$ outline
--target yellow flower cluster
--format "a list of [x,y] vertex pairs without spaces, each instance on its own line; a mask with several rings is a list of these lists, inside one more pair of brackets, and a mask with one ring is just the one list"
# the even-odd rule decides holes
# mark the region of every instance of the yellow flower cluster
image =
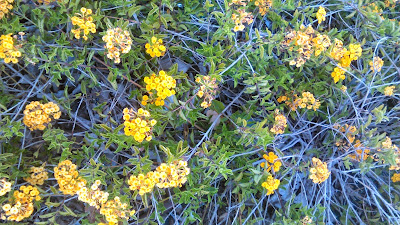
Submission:
[[392,182],[399,182],[400,180],[400,173],[394,173],[392,177],[391,178]]
[[260,12],[261,16],[263,16],[267,13],[272,6],[272,0],[256,0],[255,3],[255,5],[259,7],[259,14]]
[[228,4],[230,5],[230,6],[234,4],[244,6],[248,5],[247,4],[246,0],[232,0],[232,2]]
[[[117,195],[113,200],[109,200],[103,204],[102,205],[100,210],[100,214],[104,215],[109,225],[118,225],[118,220],[121,219],[127,219],[130,217],[126,214],[128,214],[132,216],[137,212],[134,210],[129,210],[127,204],[121,202],[119,197]],[[101,223],[99,224],[103,224],[105,223]]]
[[345,78],[345,73],[346,71],[338,67],[335,67],[333,72],[331,74],[332,78],[333,78],[335,83],[336,83],[340,80],[344,80]]
[[282,44],[284,48],[285,47],[289,47],[288,50],[292,51],[294,47],[289,45],[294,45],[296,48],[297,55],[295,59],[292,60],[288,63],[291,65],[296,65],[296,67],[301,67],[308,60],[309,60],[312,54],[315,53],[315,56],[318,56],[330,46],[331,44],[330,38],[326,35],[316,34],[314,29],[310,26],[306,27],[302,24],[299,31],[289,31],[285,36],[285,38]]
[[323,35],[319,34],[318,33],[316,37],[312,39],[315,50],[314,51],[315,56],[318,56],[328,48],[331,44],[330,37],[324,34]]
[[374,57],[372,61],[369,62],[370,68],[373,72],[380,72],[382,67],[384,63],[384,61],[379,57]]
[[59,106],[52,102],[46,103],[47,104],[42,104],[37,101],[34,101],[29,104],[26,107],[24,111],[24,116],[23,121],[26,126],[31,130],[43,130],[46,128],[47,124],[51,122],[52,118],[56,119],[60,118],[61,114]]
[[133,136],[136,141],[141,142],[146,139],[146,141],[150,141],[152,138],[152,130],[157,121],[153,119],[149,120],[150,114],[148,111],[141,108],[139,108],[137,112],[135,112],[131,109],[125,108],[123,111],[124,116],[123,114],[124,124],[125,126],[124,131],[125,135],[129,136]]
[[29,171],[30,175],[29,177],[25,178],[24,179],[29,183],[33,185],[43,185],[44,181],[48,179],[48,174],[45,170],[44,166],[40,166],[42,167],[31,167]]
[[47,5],[53,2],[58,1],[60,0],[38,0],[38,3],[42,4],[46,4]]
[[104,205],[108,199],[109,193],[107,192],[101,191],[99,188],[100,183],[101,185],[101,180],[96,180],[89,189],[88,189],[83,182],[79,183],[80,189],[77,191],[78,199],[79,200],[83,202],[87,203],[91,206],[97,208],[95,209],[100,209],[103,203]]
[[137,176],[131,175],[128,181],[128,182],[130,190],[134,190],[132,191],[138,190],[140,195],[143,195],[152,191],[158,180],[158,173],[151,171],[146,174],[147,175],[141,174],[140,174]]
[[6,182],[6,178],[5,180],[4,178],[0,180],[0,196],[3,196],[4,195],[10,191],[11,191],[11,183],[7,181]]
[[331,51],[330,54],[331,57],[337,61],[341,61],[340,60],[344,55],[344,54],[347,49],[343,48],[343,42],[340,40],[335,38],[334,42],[334,46]]
[[145,45],[146,51],[146,53],[150,55],[152,57],[159,57],[164,56],[165,52],[166,52],[166,48],[163,44],[163,43],[162,39],[157,39],[157,37],[153,36],[151,39],[151,41]]
[[316,14],[316,17],[318,21],[318,25],[319,24],[326,20],[325,15],[326,17],[326,11],[324,7],[320,6]]
[[127,53],[131,50],[132,40],[128,31],[122,29],[118,27],[116,28],[111,28],[107,30],[107,34],[101,39],[106,42],[105,48],[108,51],[107,56],[109,59],[114,60],[114,63],[120,63],[120,57],[121,53]]
[[234,32],[241,31],[243,31],[245,27],[244,25],[245,23],[250,24],[253,22],[253,16],[252,14],[245,11],[245,9],[238,9],[232,14],[232,18],[235,24],[234,28]]
[[392,96],[394,93],[395,86],[389,86],[385,87],[384,91],[384,95],[387,96]]
[[148,101],[149,102],[156,105],[157,106],[162,106],[165,104],[164,100],[168,97],[175,95],[176,81],[173,77],[168,75],[167,75],[166,71],[160,70],[157,76],[154,72],[151,76],[147,76],[143,79],[146,85],[146,89],[149,93],[149,97],[148,95],[144,95],[142,99],[142,105],[147,105]]
[[5,220],[14,221],[18,222],[28,217],[33,213],[34,209],[33,204],[33,200],[38,201],[42,198],[39,196],[39,192],[37,188],[32,186],[21,186],[19,191],[14,191],[13,195],[14,197],[11,202],[2,206],[4,213],[1,214],[1,219]]
[[282,164],[280,160],[278,160],[278,156],[273,153],[275,152],[269,152],[268,155],[266,154],[263,155],[263,158],[267,161],[260,164],[261,167],[266,168],[267,171],[270,172],[272,168],[274,173],[279,171]]
[[18,63],[18,58],[22,55],[20,51],[16,48],[14,38],[12,37],[12,33],[8,33],[10,34],[0,36],[0,59],[4,59],[5,64],[6,63],[10,63],[11,62],[15,64],[16,63]]
[[79,175],[78,171],[76,169],[77,166],[74,164],[69,160],[65,160],[61,162],[60,162],[57,167],[54,168],[54,176],[56,179],[58,183],[61,192],[66,195],[74,195],[80,190],[82,185],[80,183],[86,184],[86,180],[82,179]]
[[213,99],[214,99],[217,92],[218,85],[215,78],[212,78],[211,80],[210,76],[204,76],[202,77],[198,77],[196,78],[196,82],[200,84],[200,89],[197,93],[197,96],[201,98],[204,96],[204,99],[202,103],[201,102],[201,107],[206,108],[210,107]]
[[285,116],[277,111],[275,113],[275,119],[274,117],[275,122],[273,126],[270,130],[272,133],[277,134],[283,134],[287,125],[287,120]]
[[360,45],[361,44],[351,44],[349,45],[349,49],[343,47],[343,42],[337,39],[335,39],[335,44],[330,53],[331,57],[340,62],[337,64],[341,67],[336,67],[332,73],[331,74],[332,78],[333,78],[335,83],[336,83],[340,80],[346,79],[345,78],[345,70],[343,69],[350,67],[351,62],[358,59],[362,54],[362,49]]
[[280,180],[276,179],[271,175],[269,175],[266,181],[262,183],[262,188],[263,186],[266,190],[267,188],[267,195],[275,194],[274,193],[274,191],[277,190],[280,184]]
[[308,217],[310,216],[306,216],[301,220],[301,224],[303,225],[312,224],[313,221],[312,218]]
[[187,166],[187,162],[185,161],[176,161],[168,165],[164,163],[161,164],[156,170],[159,179],[156,185],[159,189],[160,188],[181,187],[187,180],[186,176],[190,174],[190,170]]
[[39,191],[37,188],[30,185],[28,186],[21,186],[19,190],[14,192],[13,195],[15,199],[15,201],[18,201],[22,203],[37,201],[38,201],[42,198],[39,195]]
[[312,109],[315,111],[320,107],[320,103],[319,100],[316,100],[313,94],[309,92],[303,92],[301,98],[299,97],[295,94],[293,97],[294,101],[292,103],[291,98],[290,98],[286,96],[281,96],[276,100],[280,103],[284,101],[286,105],[287,105],[292,109],[290,110],[295,110],[298,108],[303,108]]
[[392,141],[390,137],[386,137],[385,142],[384,140],[381,144],[382,149],[379,149],[377,150],[380,151],[383,149],[388,150],[393,150],[394,152],[395,159],[396,165],[391,165],[389,169],[390,170],[400,170],[400,154],[398,146],[392,143]]
[[397,151],[398,151],[398,147],[392,143],[392,141],[390,137],[386,137],[385,141],[384,141],[381,143],[382,147],[382,148],[387,149],[391,149]]
[[76,27],[78,27],[76,29],[72,29],[71,31],[76,39],[80,39],[81,38],[81,34],[83,33],[82,38],[87,41],[89,33],[96,33],[96,26],[93,22],[93,19],[91,15],[93,10],[82,7],[80,10],[81,13],[76,13],[76,16],[73,16],[71,19],[72,24]]
[[[349,142],[352,143],[354,142],[356,133],[357,132],[357,128],[355,126],[351,126],[347,124],[346,124],[343,126],[342,126],[338,124],[334,124],[333,127],[334,128],[340,131],[340,132],[345,134]],[[338,146],[341,144],[338,142],[335,144]]]
[[325,181],[330,176],[330,172],[327,167],[327,163],[325,162],[323,163],[320,159],[313,157],[312,160],[312,166],[309,171],[310,171],[310,175],[309,178],[315,183],[319,183],[319,184]]
[[168,165],[163,163],[153,171],[148,172],[146,175],[140,174],[137,176],[132,175],[129,179],[128,184],[130,185],[129,188],[134,191],[138,190],[140,195],[144,195],[146,193],[150,193],[156,185],[159,189],[160,188],[181,187],[187,180],[186,176],[190,173],[190,169],[187,166],[187,161],[176,161]]
[[0,0],[0,19],[1,19],[10,12],[11,9],[13,9],[12,2],[13,4],[14,0]]

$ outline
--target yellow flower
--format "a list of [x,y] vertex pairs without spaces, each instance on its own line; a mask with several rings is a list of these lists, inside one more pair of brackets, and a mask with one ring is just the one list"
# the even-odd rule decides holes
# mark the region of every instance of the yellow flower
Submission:
[[394,93],[395,86],[389,86],[385,87],[384,91],[384,95],[387,96],[392,96]]
[[124,115],[123,114],[124,124],[125,126],[124,131],[125,135],[129,136],[133,136],[136,141],[141,142],[146,139],[149,142],[152,138],[152,129],[156,123],[158,121],[154,120],[151,120],[147,117],[150,117],[150,113],[146,110],[139,108],[137,113],[132,110],[134,109],[129,109],[125,108],[123,111]]
[[320,159],[313,157],[312,160],[312,166],[310,169],[310,174],[309,178],[315,183],[319,183],[319,184],[325,181],[330,176],[330,172],[327,167],[327,163],[326,162],[322,163]]
[[76,15],[71,18],[72,25],[73,25],[75,29],[71,29],[71,33],[73,33],[76,39],[80,39],[82,33],[82,37],[84,40],[88,40],[88,36],[86,36],[90,33],[95,33],[96,31],[96,26],[93,22],[93,18],[89,15],[91,15],[93,10],[82,7],[80,10],[81,13],[76,13]]
[[31,167],[29,171],[30,172],[30,176],[26,178],[24,178],[27,182],[33,185],[43,185],[44,181],[48,179],[48,175],[47,171],[45,171],[44,165],[40,167]]
[[271,9],[272,4],[272,0],[256,0],[255,3],[256,7],[257,5],[259,9],[259,14],[260,12],[261,16],[264,16],[268,11],[270,7]]
[[0,196],[2,196],[11,191],[11,183],[6,181],[4,178],[0,180]]
[[265,182],[262,183],[262,188],[263,186],[266,190],[267,188],[267,195],[275,194],[274,193],[274,191],[277,190],[280,184],[280,180],[276,179],[271,175],[270,175]]
[[373,72],[380,72],[382,67],[384,63],[384,61],[379,57],[374,57],[372,61],[369,62],[370,68]]
[[146,90],[149,91],[149,95],[144,95],[143,98],[142,103],[148,104],[147,103],[148,101],[153,104],[157,106],[162,106],[165,104],[164,100],[169,97],[175,94],[176,82],[176,81],[173,77],[168,75],[167,75],[166,71],[160,70],[157,76],[154,72],[152,75],[144,77],[144,81],[146,85]]
[[[129,32],[120,28],[111,28],[107,30],[107,34],[101,39],[106,42],[105,49],[106,47],[107,53],[107,57],[110,59],[114,60],[114,63],[120,63],[120,57],[121,53],[123,54],[127,53],[131,50],[132,40],[129,34]],[[91,29],[95,32],[92,33],[96,33],[94,28]]]
[[233,32],[242,31],[243,31],[245,27],[244,25],[245,23],[250,24],[253,22],[253,15],[250,13],[245,12],[245,9],[237,9],[232,15],[232,20],[234,21],[235,25],[233,30],[235,31]]
[[400,173],[394,173],[392,177],[391,178],[392,182],[399,182],[400,180]]
[[326,11],[324,7],[320,6],[316,14],[316,16],[318,20],[318,24],[322,23],[321,22],[326,20],[325,15],[326,17]]
[[4,18],[3,17],[10,13],[13,8],[12,3],[15,1],[13,0],[0,0],[0,20]]
[[150,55],[152,57],[159,57],[164,56],[164,55],[166,51],[166,47],[161,43],[163,43],[162,39],[157,39],[157,37],[153,36],[151,39],[151,41],[145,45],[146,51],[146,53]]
[[86,184],[86,180],[82,179],[79,175],[78,171],[76,169],[77,166],[74,164],[69,160],[65,160],[61,162],[60,162],[57,167],[54,168],[54,176],[59,184],[59,188],[62,193],[66,195],[74,195]]
[[[12,33],[8,33],[10,34],[0,36],[0,59],[4,59],[5,64],[6,63],[10,63],[11,62],[15,64],[18,63],[18,58],[21,57],[22,54],[21,53],[16,47],[15,39],[12,37]],[[1,7],[1,3],[0,5]],[[0,12],[1,14],[1,10]]]
[[23,121],[26,126],[31,130],[37,130],[37,129],[41,130],[45,129],[46,125],[51,122],[52,119],[58,119],[61,115],[61,114],[59,106],[52,102],[46,103],[47,104],[42,104],[36,101],[34,101],[29,104],[26,107],[24,111],[24,116]]
[[285,129],[287,126],[287,121],[286,117],[282,114],[279,113],[279,111],[276,111],[275,114],[275,122],[273,126],[270,130],[272,133],[277,134],[283,134]]

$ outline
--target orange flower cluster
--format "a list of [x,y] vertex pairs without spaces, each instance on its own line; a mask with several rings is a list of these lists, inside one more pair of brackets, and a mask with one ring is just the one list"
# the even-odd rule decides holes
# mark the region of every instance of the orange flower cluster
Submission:
[[12,33],[8,33],[10,34],[0,36],[0,59],[4,59],[5,64],[6,63],[10,63],[11,62],[15,64],[18,63],[18,58],[22,55],[20,51],[17,49],[14,37],[12,37]]
[[48,174],[45,170],[44,166],[40,166],[42,167],[31,167],[29,171],[30,175],[29,177],[25,178],[24,179],[29,183],[33,185],[43,185],[44,181],[48,179]]
[[141,142],[146,139],[146,141],[150,141],[152,138],[152,130],[157,121],[153,119],[150,120],[150,114],[148,111],[141,108],[138,109],[138,112],[134,112],[133,109],[124,108],[123,113],[123,118],[125,122],[124,123],[125,126],[124,131],[125,135],[129,136],[133,136],[136,141]]
[[11,191],[11,183],[7,181],[6,182],[6,178],[5,180],[4,178],[0,180],[0,196],[3,196],[4,195],[10,191]]
[[340,66],[335,68],[331,75],[334,80],[335,84],[336,83],[340,80],[346,79],[345,78],[345,72],[344,68],[346,68],[350,67],[351,62],[358,59],[358,57],[360,57],[362,53],[362,49],[360,45],[358,44],[351,44],[349,45],[349,49],[343,47],[343,42],[337,39],[335,39],[335,44],[330,53],[331,57],[339,62],[338,65]]
[[275,152],[269,152],[268,155],[266,154],[263,155],[263,158],[267,161],[260,164],[261,167],[266,168],[267,172],[270,172],[272,168],[274,173],[279,171],[282,164],[280,160],[278,160],[278,156],[273,153]]
[[81,34],[83,33],[82,38],[87,41],[89,33],[96,33],[96,26],[93,22],[93,19],[91,15],[93,10],[82,7],[80,10],[81,13],[76,13],[77,16],[72,17],[71,20],[72,24],[77,27],[76,29],[72,29],[71,31],[76,39],[80,39],[81,38]]
[[79,175],[78,171],[75,169],[78,167],[69,160],[65,160],[61,162],[60,162],[57,167],[54,168],[54,176],[56,179],[58,183],[61,192],[66,195],[74,195],[82,188],[82,184],[79,183],[81,183],[86,184],[86,180],[82,179]]
[[176,161],[168,165],[163,163],[153,171],[148,172],[146,175],[140,174],[137,176],[131,176],[128,181],[129,187],[132,191],[138,190],[140,195],[144,195],[146,193],[150,193],[156,185],[159,189],[160,188],[181,187],[187,180],[186,176],[190,173],[190,169],[187,166],[187,161]]
[[399,182],[400,180],[400,173],[394,173],[392,177],[391,178],[392,182]]
[[272,6],[272,0],[256,0],[255,3],[255,5],[259,7],[259,14],[260,12],[261,16],[263,16],[267,13]]
[[120,63],[120,57],[121,53],[127,53],[131,50],[132,40],[128,31],[122,29],[118,27],[116,28],[111,28],[107,30],[107,34],[101,39],[106,42],[105,48],[108,51],[107,56],[109,59],[114,60],[114,63]]
[[[113,200],[109,200],[103,204],[102,205],[100,210],[100,214],[104,215],[108,223],[108,225],[115,225],[119,224],[118,220],[121,219],[127,219],[129,218],[128,213],[131,217],[132,216],[137,212],[134,210],[129,210],[127,204],[121,202],[119,197],[117,195]],[[97,225],[105,225],[104,223],[100,223]]]
[[202,77],[198,77],[196,78],[196,82],[200,84],[200,89],[197,93],[197,96],[201,98],[204,96],[204,99],[202,103],[201,102],[201,107],[206,108],[210,107],[213,99],[214,99],[217,92],[218,85],[215,78],[212,78],[211,80],[210,76],[204,76]]
[[245,9],[236,9],[232,15],[232,18],[235,24],[234,31],[235,32],[239,31],[243,31],[245,27],[244,25],[245,23],[250,24],[253,22],[253,16],[252,14],[245,11]]
[[370,149],[362,144],[360,140],[356,140],[354,144],[355,153],[349,155],[350,158],[356,161],[360,161],[358,162],[365,160],[369,157],[373,158],[370,155]]
[[142,105],[147,105],[148,102],[152,102],[151,103],[156,105],[157,106],[162,106],[165,104],[164,100],[168,97],[172,96],[176,94],[174,88],[176,88],[176,81],[173,77],[168,75],[165,71],[161,70],[157,76],[154,72],[151,76],[147,76],[143,79],[146,85],[146,90],[150,92],[149,93],[150,96],[144,95],[142,99]]
[[14,191],[13,196],[14,198],[9,203],[2,206],[3,213],[1,214],[0,218],[4,220],[14,221],[18,222],[28,217],[33,213],[34,209],[33,204],[33,200],[38,201],[42,198],[39,196],[39,192],[37,188],[32,186],[21,186],[19,191]]
[[26,126],[32,131],[33,130],[43,130],[46,128],[47,124],[51,122],[52,119],[58,119],[61,115],[60,109],[59,106],[52,102],[46,103],[47,104],[42,104],[37,101],[34,101],[29,104],[26,107],[24,111],[24,116],[23,121]]
[[296,58],[289,62],[290,65],[296,65],[296,67],[301,67],[308,60],[309,60],[312,54],[315,53],[315,56],[318,56],[330,46],[331,44],[330,38],[326,35],[316,34],[314,29],[310,26],[306,27],[302,24],[299,31],[295,31],[293,30],[288,32],[285,36],[282,46],[288,48],[291,52],[295,46],[297,54]]
[[266,181],[262,183],[262,188],[263,186],[266,190],[267,188],[267,195],[275,194],[274,193],[274,191],[277,190],[280,184],[280,180],[276,179],[271,175],[269,175]]
[[309,171],[310,171],[309,179],[310,178],[315,183],[319,183],[319,184],[325,181],[330,176],[330,172],[327,167],[327,163],[325,162],[323,163],[320,159],[313,157],[312,160],[312,165]]
[[107,192],[101,191],[99,188],[100,183],[101,185],[101,180],[96,180],[89,189],[87,188],[83,182],[79,182],[80,189],[77,191],[78,199],[79,200],[83,202],[87,203],[91,206],[97,208],[95,209],[100,209],[100,208],[108,199],[109,193]]
[[[357,128],[355,126],[351,126],[347,124],[346,124],[343,126],[342,126],[338,124],[334,124],[333,128],[334,128],[340,131],[340,132],[345,134],[349,142],[352,143],[354,142],[356,133],[357,132]],[[341,145],[341,143],[339,142],[337,142],[336,145],[337,146]]]
[[283,134],[287,125],[287,120],[285,116],[277,111],[275,113],[275,119],[274,117],[275,122],[273,126],[270,130],[272,133],[277,134]]
[[145,47],[146,49],[146,53],[147,53],[152,57],[159,57],[164,56],[165,52],[166,52],[166,48],[163,44],[163,43],[162,39],[156,39],[158,38],[154,36],[151,38],[151,42],[147,43],[146,43]]
[[295,94],[293,97],[293,102],[290,100],[292,99],[286,96],[281,96],[276,100],[280,103],[285,102],[285,104],[289,106],[292,109],[290,110],[295,110],[298,108],[303,108],[312,109],[315,111],[319,108],[321,104],[320,104],[319,100],[316,100],[313,94],[309,92],[303,92],[301,98],[299,97]]
[[13,9],[12,2],[13,4],[14,0],[0,0],[0,19],[1,19],[10,12],[11,9]]

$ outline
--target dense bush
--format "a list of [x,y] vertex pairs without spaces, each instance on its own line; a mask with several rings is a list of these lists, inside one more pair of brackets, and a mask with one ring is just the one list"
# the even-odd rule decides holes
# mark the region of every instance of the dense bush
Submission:
[[0,219],[2,223],[43,224],[400,224],[400,218],[400,151],[396,145],[400,139],[400,97],[398,93],[400,70],[400,5],[394,0],[379,1],[363,0],[351,1],[247,0],[161,1],[123,0],[94,1],[64,0],[0,0]]

